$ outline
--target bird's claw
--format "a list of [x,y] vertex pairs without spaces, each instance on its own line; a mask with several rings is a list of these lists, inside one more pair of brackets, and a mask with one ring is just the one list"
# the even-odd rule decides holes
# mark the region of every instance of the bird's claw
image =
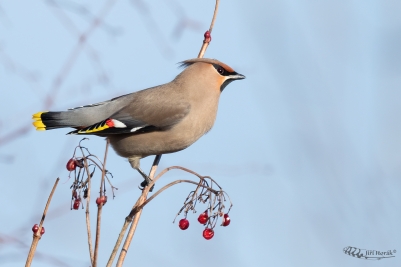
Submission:
[[[139,189],[142,190],[147,186],[149,185],[152,180],[148,177],[148,179],[145,179],[145,180],[141,182]],[[153,184],[149,191],[152,192],[153,190],[155,185]]]

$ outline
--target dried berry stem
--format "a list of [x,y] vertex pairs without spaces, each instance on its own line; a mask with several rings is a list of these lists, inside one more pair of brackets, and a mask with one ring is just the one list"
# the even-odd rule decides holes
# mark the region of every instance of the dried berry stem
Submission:
[[[96,231],[95,248],[94,253],[93,266],[91,267],[96,267],[97,265],[98,254],[100,239],[101,221],[101,217],[103,204],[99,205],[98,204],[97,222],[96,227]],[[101,181],[100,190],[100,196],[104,195],[103,194],[103,187],[105,178],[106,170],[106,163],[108,151],[109,143],[109,139],[106,139],[106,145],[104,159],[103,164]]]
[[143,207],[156,197],[161,193],[170,187],[176,184],[181,183],[189,183],[198,185],[199,188],[202,187],[207,189],[217,195],[218,193],[218,191],[214,190],[215,189],[203,185],[198,182],[197,182],[190,180],[176,180],[166,185],[155,193],[143,203],[131,211],[130,216],[134,216],[136,215],[136,213],[143,209]]
[[[103,170],[103,167],[101,166],[105,166],[101,163],[101,165],[89,157],[93,157],[96,158],[100,163],[101,161],[94,155],[90,154],[88,150],[88,152],[89,154],[86,156],[85,157],[82,150],[83,159],[84,158],[88,160],[95,165],[100,169]],[[111,173],[106,170],[105,169],[106,173],[105,178],[106,178],[111,187],[113,195],[113,199],[114,197],[114,189],[119,189],[115,187],[114,187],[107,176],[107,174],[113,175]],[[80,187],[82,188],[86,186],[87,183],[88,185],[88,178],[86,181],[82,183]],[[87,139],[86,137],[85,139]]]
[[[94,263],[94,258],[93,251],[91,234],[90,217],[90,209],[89,211],[90,203],[91,181],[91,176],[89,170],[87,159],[88,158],[84,157],[84,166],[88,176],[88,185],[87,189],[88,191],[86,201],[86,221],[88,240],[89,254],[91,262],[92,267]],[[82,148],[80,148],[82,153],[83,155],[83,151]]]
[[103,188],[104,184],[104,182],[106,171],[106,163],[108,151],[109,143],[110,142],[109,139],[106,139],[106,144],[104,160],[103,165],[102,171],[102,175],[100,187],[100,196],[102,196],[104,192]]
[[[123,247],[120,253],[118,261],[116,266],[122,266],[124,260],[129,246],[131,242],[139,220],[141,212],[137,213],[136,214],[135,218],[131,217],[131,212],[126,218],[123,226],[108,262],[106,267],[111,267],[112,264],[116,255],[129,224],[132,222],[132,224]],[[154,182],[151,183],[151,184],[144,188],[141,195],[133,207],[131,211],[135,209],[136,207],[140,205],[146,200],[149,189],[153,186]],[[149,176],[152,180],[154,176],[161,158],[161,155],[157,155],[154,160]]]
[[163,175],[167,172],[174,169],[179,169],[187,172],[192,174],[196,176],[200,179],[203,180],[207,178],[208,179],[209,179],[221,189],[223,188],[213,179],[209,176],[203,176],[191,170],[184,167],[178,166],[172,166],[170,167],[169,167],[160,172],[158,176],[155,178],[151,184],[155,182]]
[[51,200],[56,188],[58,183],[60,179],[58,178],[57,178],[54,185],[52,190],[50,194],[43,213],[39,226],[38,230],[33,235],[33,239],[27,259],[25,266],[26,267],[32,266],[31,265],[39,240],[41,239],[41,234],[42,226],[46,216]]
[[[210,35],[213,29],[214,25],[218,10],[219,2],[219,0],[216,0],[216,2],[213,16],[209,30]],[[210,40],[206,40],[206,37],[203,42],[202,46],[198,55],[198,58],[203,58],[205,52],[209,44]]]

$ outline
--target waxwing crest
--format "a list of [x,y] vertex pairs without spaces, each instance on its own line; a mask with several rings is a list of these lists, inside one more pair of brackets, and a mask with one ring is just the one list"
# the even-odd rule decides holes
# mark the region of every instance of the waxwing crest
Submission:
[[181,68],[182,67],[185,68],[195,63],[199,62],[210,63],[208,64],[218,65],[222,67],[227,71],[231,73],[231,72],[235,72],[231,67],[215,59],[201,58],[193,58],[195,59],[191,59],[183,61],[179,63]]

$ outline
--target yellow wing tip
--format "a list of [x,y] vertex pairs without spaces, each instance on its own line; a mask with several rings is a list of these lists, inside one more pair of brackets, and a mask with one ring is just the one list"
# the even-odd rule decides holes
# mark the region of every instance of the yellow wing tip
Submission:
[[82,130],[78,131],[78,134],[87,134],[91,133],[100,132],[106,129],[110,128],[107,124],[106,125],[98,127],[92,130]]
[[36,130],[39,131],[44,131],[47,129],[43,127],[37,127]]

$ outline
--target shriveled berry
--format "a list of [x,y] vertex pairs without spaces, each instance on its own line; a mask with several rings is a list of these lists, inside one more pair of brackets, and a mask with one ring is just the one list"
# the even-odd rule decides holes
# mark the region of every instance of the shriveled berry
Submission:
[[211,240],[209,239],[213,238],[214,234],[214,230],[209,228],[206,228],[203,232],[203,237],[207,240]]
[[66,167],[68,171],[72,171],[75,170],[77,165],[76,164],[76,160],[72,158],[67,162]]
[[208,214],[207,209],[206,211],[199,215],[198,220],[198,222],[202,224],[206,224],[206,223],[208,219]]
[[81,203],[80,199],[76,199],[73,204],[73,209],[78,210],[80,206],[80,202]]
[[189,225],[189,221],[188,220],[184,218],[185,219],[181,219],[179,222],[179,227],[181,230],[185,230],[188,229]]
[[105,205],[107,201],[107,196],[100,196],[102,197],[98,197],[96,200],[96,203],[98,206],[102,204]]
[[223,219],[222,226],[228,226],[230,224],[231,220],[228,214],[224,214]]
[[77,167],[82,168],[84,167],[84,159],[79,159],[81,160],[75,160],[75,163]]

